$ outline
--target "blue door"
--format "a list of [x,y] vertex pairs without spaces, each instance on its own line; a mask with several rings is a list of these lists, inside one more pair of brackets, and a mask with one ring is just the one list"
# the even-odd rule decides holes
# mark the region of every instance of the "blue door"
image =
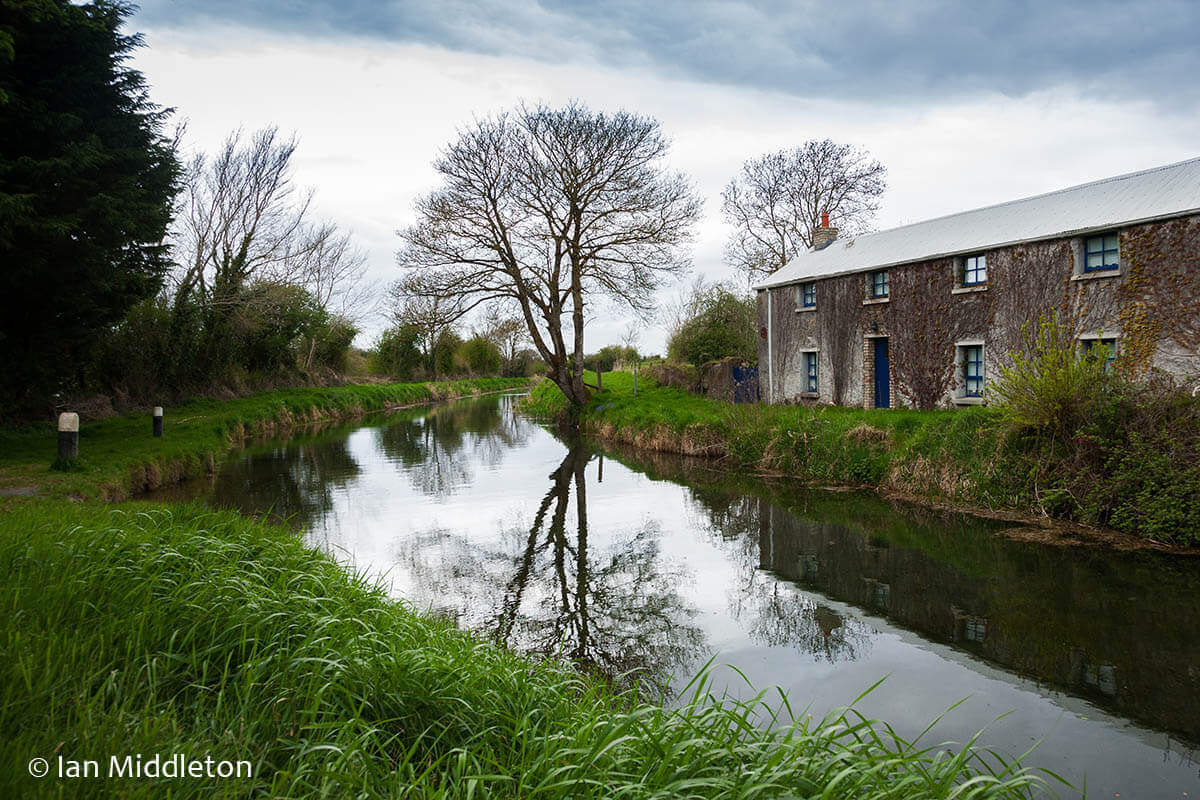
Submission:
[[874,395],[876,408],[890,408],[888,338],[874,338]]

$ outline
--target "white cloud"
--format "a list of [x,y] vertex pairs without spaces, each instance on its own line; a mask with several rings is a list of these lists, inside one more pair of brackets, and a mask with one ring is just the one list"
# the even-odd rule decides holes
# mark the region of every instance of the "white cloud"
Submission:
[[[317,187],[316,210],[351,231],[370,255],[370,275],[384,282],[396,278],[394,230],[411,222],[413,199],[434,186],[433,157],[473,118],[528,100],[558,104],[576,97],[594,108],[624,108],[657,117],[674,143],[671,163],[694,177],[707,202],[694,253],[696,269],[714,280],[732,277],[720,261],[726,230],[719,218],[719,191],[746,158],[815,137],[863,145],[888,166],[890,188],[877,224],[888,227],[1195,156],[1200,120],[1195,114],[1166,116],[1149,102],[1105,102],[1067,86],[1015,98],[994,94],[922,104],[800,99],[791,94],[663,78],[648,71],[582,63],[550,65],[538,60],[462,53],[425,46],[346,38],[330,41],[237,29],[209,30],[150,29],[134,63],[150,81],[154,98],[188,119],[191,145],[212,150],[236,126],[254,129],[271,123],[300,135],[296,175],[301,183]],[[588,350],[619,341],[625,321],[601,316],[589,324]],[[663,350],[664,333],[659,328],[643,335],[643,350]]]

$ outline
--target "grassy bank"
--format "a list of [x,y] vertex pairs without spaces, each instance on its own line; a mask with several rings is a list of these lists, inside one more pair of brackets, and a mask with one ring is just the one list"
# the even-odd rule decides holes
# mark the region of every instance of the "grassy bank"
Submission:
[[56,455],[57,435],[53,422],[0,431],[0,489],[62,498],[120,500],[136,493],[210,471],[221,454],[247,436],[266,434],[284,427],[340,419],[394,407],[527,386],[527,379],[485,378],[428,383],[361,385],[283,390],[229,401],[201,400],[165,410],[165,436],[153,439],[149,415],[132,415],[82,423],[80,435],[80,459],[67,470],[50,469]]
[[[813,485],[870,487],[958,507],[1003,510],[1082,521],[1177,545],[1200,545],[1200,534],[1195,523],[1200,507],[1193,490],[1200,489],[1200,469],[1187,458],[1176,458],[1171,450],[1190,447],[1176,436],[1164,442],[1133,434],[1121,440],[1111,432],[1121,429],[1119,412],[1091,429],[1080,429],[1067,443],[1011,433],[997,410],[984,407],[928,411],[730,404],[686,393],[640,378],[638,395],[632,393],[632,377],[623,373],[605,373],[602,386],[583,414],[582,426],[589,434],[646,449],[718,458],[741,467],[793,477]],[[551,382],[542,382],[522,404],[527,411],[553,419],[566,414],[565,398]]]
[[[748,797],[903,798],[1023,796],[1035,780],[1027,775],[975,776],[982,762],[968,749],[954,757],[918,749],[852,714],[766,731],[766,705],[718,702],[700,692],[693,703],[672,711],[588,682],[565,666],[527,661],[398,605],[283,529],[194,506],[102,505],[38,499],[18,504],[0,517],[0,566],[7,578],[0,592],[0,735],[4,741],[0,795],[7,797],[350,797]],[[248,761],[252,776],[239,779],[58,779],[56,758],[99,760],[106,772],[109,756],[128,752]],[[26,764],[37,756],[51,760],[51,777],[31,779]]]

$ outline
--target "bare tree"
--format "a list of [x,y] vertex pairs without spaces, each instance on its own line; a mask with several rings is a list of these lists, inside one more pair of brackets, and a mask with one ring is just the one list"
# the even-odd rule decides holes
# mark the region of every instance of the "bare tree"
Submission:
[[311,241],[303,243],[297,249],[297,256],[282,264],[278,277],[287,282],[293,282],[307,289],[316,305],[325,312],[354,320],[372,312],[377,304],[377,284],[366,280],[366,254],[354,245],[349,233],[341,232],[330,222],[310,230]]
[[482,335],[497,345],[507,370],[512,371],[522,351],[530,342],[529,332],[524,319],[502,303],[497,302],[488,305],[485,310]]
[[246,141],[240,130],[230,135],[214,159],[197,156],[190,165],[177,236],[177,252],[183,256],[182,269],[176,280],[175,301],[192,300],[208,308],[236,303],[242,288],[255,279],[276,279],[279,270],[296,266],[333,233],[328,226],[312,228],[307,220],[312,191],[299,191],[292,181],[291,162],[297,143],[294,137],[283,141],[273,127],[256,132]]
[[749,278],[767,275],[783,266],[802,250],[813,246],[813,234],[822,213],[828,213],[841,232],[853,234],[865,230],[879,207],[879,198],[886,189],[886,168],[864,150],[827,140],[811,140],[795,148],[774,152],[745,162],[740,173],[727,185],[722,194],[722,214],[735,229],[726,246],[726,260]]
[[698,315],[703,304],[703,300],[713,288],[714,284],[706,279],[702,274],[695,274],[689,283],[680,285],[673,298],[663,305],[660,315],[666,329],[668,341],[678,333],[688,321]]
[[[574,102],[564,108],[527,107],[479,121],[459,135],[435,163],[444,185],[417,202],[417,224],[399,233],[404,245],[398,254],[399,264],[420,274],[426,297],[458,298],[469,308],[494,299],[509,299],[518,305],[537,352],[574,410],[587,400],[583,379],[585,305],[592,295],[605,295],[640,312],[653,307],[653,293],[665,277],[683,272],[688,266],[683,251],[700,212],[701,200],[684,175],[668,171],[662,163],[669,147],[656,120],[622,111],[605,115]],[[570,315],[570,326],[565,334],[563,316]]]
[[[325,315],[326,325],[341,325],[357,331],[359,319],[373,312],[377,305],[376,282],[366,280],[366,254],[353,245],[350,235],[338,231],[331,222],[310,230],[311,241],[297,248],[297,255],[281,264],[276,280],[302,286],[309,294],[316,307]],[[303,365],[306,370],[312,368],[318,345],[318,336],[310,332],[304,347]]]
[[417,332],[419,344],[428,372],[436,377],[436,349],[438,341],[445,332],[451,330],[456,323],[471,310],[465,297],[457,295],[442,295],[430,286],[425,274],[411,273],[392,285],[390,290],[393,308],[393,319],[398,327],[409,327]]
[[277,310],[280,304],[299,304],[314,312],[299,357],[305,368],[311,368],[318,349],[318,333],[339,327],[343,331],[355,329],[357,320],[370,311],[375,288],[365,281],[365,255],[353,245],[350,237],[331,222],[314,221],[309,213],[313,191],[296,187],[291,163],[297,144],[295,137],[284,139],[273,126],[247,136],[240,130],[231,134],[214,157],[198,156],[191,161],[176,223],[176,251],[181,260],[174,287],[174,309],[183,314],[194,308],[201,309],[209,353],[223,351],[254,319]]

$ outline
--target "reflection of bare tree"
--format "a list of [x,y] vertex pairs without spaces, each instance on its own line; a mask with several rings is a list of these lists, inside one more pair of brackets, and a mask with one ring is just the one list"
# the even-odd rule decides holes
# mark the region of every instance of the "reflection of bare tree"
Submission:
[[751,570],[749,582],[740,582],[737,590],[731,593],[730,603],[733,616],[738,619],[749,618],[748,629],[755,640],[769,646],[797,648],[830,662],[855,660],[867,656],[870,651],[873,628],[860,619],[840,613],[816,601],[793,586],[782,582],[775,576],[760,570]]
[[[770,553],[764,560],[760,536],[767,504],[755,497],[714,488],[690,488],[695,527],[723,543],[739,573],[728,600],[734,619],[744,620],[753,639],[769,646],[798,648],[831,662],[861,658],[869,652],[873,628],[857,618],[845,616],[818,602],[772,572]],[[801,575],[815,576],[818,564],[814,558],[811,563],[801,564]]]
[[453,545],[440,533],[439,553],[421,545],[418,536],[405,556],[424,592],[436,592],[443,602],[452,597],[462,606],[455,610],[467,626],[485,631],[498,642],[517,650],[570,661],[583,670],[625,683],[641,682],[664,692],[670,672],[686,664],[703,646],[703,632],[691,622],[696,610],[687,607],[677,588],[687,575],[682,569],[664,561],[659,547],[660,527],[652,520],[599,551],[589,539],[585,471],[590,455],[576,444],[550,476],[551,486],[541,501],[528,528],[513,527],[505,531],[506,544],[491,553],[461,536]]
[[444,496],[472,483],[476,463],[493,469],[501,463],[507,451],[524,443],[529,438],[528,425],[515,416],[513,398],[505,396],[500,398],[483,398],[434,407],[420,418],[402,420],[378,429],[377,435],[380,447],[389,459],[400,464],[418,489],[427,495]]

